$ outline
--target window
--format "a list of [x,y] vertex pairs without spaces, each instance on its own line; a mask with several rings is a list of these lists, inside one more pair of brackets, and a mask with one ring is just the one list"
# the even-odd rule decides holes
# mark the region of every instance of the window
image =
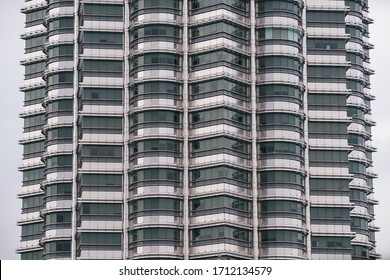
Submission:
[[313,105],[328,106],[346,106],[346,99],[347,99],[346,95],[334,94],[310,94],[309,92],[308,99],[309,106]]
[[134,183],[144,181],[173,181],[180,182],[181,180],[181,174],[179,170],[172,169],[158,168],[149,168],[151,169],[147,169],[135,171],[134,170],[131,174],[132,183]]
[[310,188],[310,190],[327,191],[349,191],[349,180],[337,179],[316,179],[310,178],[309,182]]
[[172,82],[154,81],[150,81],[152,82],[146,82],[141,84],[137,84],[134,86],[133,93],[135,97],[135,95],[152,94],[170,94],[179,95],[180,93],[180,84],[177,84]]
[[345,46],[346,44],[345,39],[309,39],[308,37],[307,42],[307,46],[308,50],[345,50]]
[[151,24],[152,25],[148,25],[140,27],[134,29],[132,33],[133,39],[141,38],[146,37],[153,37],[156,39],[159,37],[163,37],[180,38],[180,28],[174,26],[168,25],[162,25],[164,24],[159,25]]
[[[32,48],[38,48],[36,47],[42,48],[43,44],[47,43],[46,42],[46,35],[42,35],[44,36],[38,36],[26,39],[25,41],[25,45],[26,51],[27,52],[33,51]],[[29,51],[27,50],[30,49]]]
[[223,79],[216,79],[218,80],[213,80],[204,82],[196,83],[191,85],[191,93],[193,98],[195,99],[196,95],[199,95],[207,93],[211,93],[221,91],[226,91],[235,94],[247,97],[249,91],[249,87],[246,85],[235,81]]
[[35,21],[43,21],[43,20],[46,15],[46,10],[44,9],[42,10],[37,10],[30,12],[26,13],[26,24],[29,23],[31,23]]
[[141,55],[134,58],[133,62],[133,66],[135,67],[147,65],[166,65],[179,66],[180,64],[180,56],[174,54],[166,53],[149,53],[147,54]]
[[328,207],[311,207],[311,218],[312,220],[316,219],[327,220],[350,220],[350,209],[348,208]]
[[48,130],[47,135],[47,139],[48,141],[55,140],[67,140],[65,139],[71,140],[73,136],[73,128],[71,127],[58,127],[60,128],[55,128]]
[[344,67],[323,66],[308,66],[307,69],[308,77],[311,78],[321,79],[324,78],[346,78],[346,68]]
[[349,237],[345,237],[329,236],[331,237],[323,236],[312,236],[311,241],[312,239],[312,248],[315,249],[351,249],[351,238]]
[[138,9],[151,8],[164,8],[179,9],[180,7],[180,1],[178,0],[172,0],[168,1],[164,0],[135,0],[133,6],[134,10],[137,11]]
[[303,156],[303,149],[300,145],[296,143],[282,142],[263,142],[258,145],[260,153],[261,154],[292,154],[300,156]]
[[196,229],[191,230],[192,237],[192,241],[208,240],[217,238],[230,239],[239,241],[250,242],[252,238],[250,231],[245,229],[229,226],[214,226],[216,227],[211,227]]
[[235,210],[249,213],[251,209],[251,202],[243,199],[228,196],[222,195],[224,196],[206,197],[208,198],[192,199],[192,210],[195,215],[197,210],[198,211],[214,209],[223,208],[227,208]]
[[84,116],[82,122],[82,127],[84,128],[99,129],[108,129],[106,130],[113,129],[122,130],[122,118],[120,117],[100,117]]
[[45,88],[36,88],[38,89],[34,89],[26,91],[25,92],[25,96],[24,101],[26,104],[32,104],[41,103],[42,100],[45,96]]
[[70,256],[71,245],[71,241],[52,241],[44,244],[44,253],[69,253]]
[[260,184],[296,184],[303,185],[304,179],[303,175],[302,174],[290,171],[262,171],[258,173],[260,177],[259,180]]
[[74,21],[73,17],[60,17],[62,18],[57,18],[49,22],[48,30],[51,31],[57,29],[68,29],[69,31],[73,30],[74,26]]
[[304,215],[304,211],[305,207],[304,206],[301,202],[284,200],[266,200],[260,202],[260,214],[281,213],[290,213],[295,214]]
[[353,245],[352,248],[352,259],[368,259],[369,255],[369,251],[367,247],[359,246],[357,245]]
[[22,199],[22,209],[25,209],[39,207],[43,207],[43,195],[37,195],[28,197]]
[[80,243],[82,246],[85,245],[106,246],[121,246],[122,244],[122,233],[112,233],[92,232],[82,232],[80,235]]
[[84,6],[84,15],[88,16],[88,15],[104,17],[114,17],[112,16],[118,17],[122,17],[123,15],[123,5],[119,5],[99,4],[95,4],[85,3]]
[[360,201],[366,203],[367,203],[367,193],[364,191],[363,190],[351,189],[350,192],[350,199],[354,201]]
[[210,151],[223,148],[242,153],[248,153],[249,149],[249,147],[248,143],[241,140],[231,138],[223,137],[217,137],[215,138],[208,139],[193,141],[192,144],[192,152],[195,153],[195,152]]
[[81,186],[97,186],[95,187],[104,186],[122,186],[122,175],[118,174],[81,174]]
[[145,199],[142,199],[134,200],[130,202],[130,208],[132,213],[134,213],[140,211],[148,211],[152,210],[157,211],[180,211],[180,200],[171,198],[149,198]]
[[158,240],[165,241],[180,241],[181,237],[180,239],[181,231],[178,229],[170,228],[156,227],[152,227],[150,228],[140,229],[131,231],[129,235],[130,240],[130,244],[131,243],[139,241],[145,241],[149,240],[160,241]]
[[285,113],[263,113],[258,116],[260,126],[269,125],[284,125],[295,126],[301,128],[303,128],[303,123],[301,118],[302,117],[291,114]]
[[43,114],[39,115],[35,115],[27,117],[24,118],[24,128],[30,128],[44,125],[45,123],[45,115]]
[[203,65],[207,65],[211,63],[221,62],[222,61],[230,63],[234,65],[243,67],[248,68],[249,66],[249,61],[247,57],[240,54],[238,54],[222,50],[218,51],[212,52],[196,55],[192,55],[190,59],[192,67]]
[[310,122],[309,120],[309,134],[347,134],[347,123],[335,122]]
[[48,78],[48,85],[61,84],[72,84],[73,82],[73,72],[60,72],[50,75]]
[[25,75],[30,75],[43,72],[44,71],[46,66],[46,62],[44,61],[45,62],[41,62],[29,64],[25,66]]
[[133,153],[142,152],[154,151],[175,152],[180,152],[180,141],[161,139],[154,139],[152,140],[148,140],[136,142],[132,144],[132,149]]
[[349,145],[353,145],[364,146],[366,141],[364,137],[362,136],[357,135],[353,134],[349,134],[348,137],[348,143]]
[[45,188],[45,197],[61,195],[66,196],[70,196],[72,193],[72,184],[70,183],[56,183],[58,184],[48,185]]
[[98,44],[111,45],[120,45],[120,47],[123,43],[123,33],[115,32],[98,32],[86,31],[85,30],[84,35],[83,43],[88,44],[94,44],[94,45]]
[[248,7],[248,5],[247,0],[192,0],[191,3],[191,8],[194,12],[194,10],[208,7],[213,6],[219,4],[224,4],[242,11],[247,11]]
[[209,110],[201,111],[194,113],[191,114],[192,125],[193,124],[208,122],[223,119],[228,120],[234,123],[245,125],[249,125],[249,115],[246,113],[240,111],[236,111],[231,109],[225,108],[221,107],[223,108],[218,108]]
[[43,232],[43,223],[34,223],[32,224],[22,225],[21,236],[23,238],[30,237],[28,236],[41,235]]
[[352,230],[353,228],[357,229],[364,230],[368,231],[368,221],[366,219],[358,217],[352,217],[352,222],[351,226]]
[[82,157],[86,157],[107,158],[118,158],[122,159],[122,146],[118,146],[118,145],[114,146],[110,145],[83,145],[82,147],[82,151],[81,153]]
[[238,38],[239,39],[248,39],[249,37],[249,33],[248,29],[243,27],[225,22],[217,22],[211,24],[193,27],[190,30],[191,34],[191,38],[194,39],[205,36],[217,34],[215,33],[222,33],[222,32],[233,36]]
[[295,70],[299,70],[301,69],[301,65],[298,59],[296,58],[287,57],[283,56],[263,56],[258,59],[258,66],[261,71],[262,69],[267,70],[267,68],[290,68]]
[[356,64],[360,66],[363,66],[363,60],[362,56],[355,54],[351,53],[347,53],[346,57],[347,61],[352,62],[350,63]]
[[180,113],[178,112],[173,111],[153,110],[149,110],[151,111],[147,111],[134,114],[131,119],[132,123],[132,125],[151,122],[161,123],[162,122],[177,124],[181,123],[180,122]]
[[55,156],[51,157],[46,160],[46,167],[49,168],[71,168],[72,166],[73,155],[61,155],[59,156]]
[[84,63],[83,71],[92,72],[105,72],[118,73],[122,73],[123,69],[123,63],[122,61],[110,60],[85,60]]
[[348,26],[347,28],[346,26],[346,33],[350,35],[351,35],[352,38],[360,39],[361,41],[363,34],[363,32],[357,27]]
[[358,162],[352,161],[350,161],[349,164],[349,169],[350,173],[355,173],[366,174],[366,167],[365,163]]
[[21,253],[21,260],[42,260],[42,250],[40,250],[38,251],[27,252]]
[[344,151],[326,150],[309,150],[309,160],[311,163],[318,162],[347,162],[348,160],[348,151]]
[[293,41],[299,43],[301,42],[301,38],[302,36],[299,31],[295,29],[285,28],[273,28],[269,27],[271,28],[265,28],[259,29],[259,40],[270,40],[274,39],[279,40],[286,40]]
[[259,12],[278,11],[284,11],[291,12],[296,14],[300,13],[300,9],[298,4],[297,2],[283,1],[266,0],[258,2],[258,3]]
[[344,11],[340,12],[318,11],[308,11],[307,14],[307,22],[310,23],[317,23],[321,22],[332,23],[344,23],[345,21],[345,13]]
[[121,217],[122,215],[122,204],[120,203],[82,203],[81,208],[81,214],[84,215],[105,216],[116,216]]
[[270,243],[292,243],[305,244],[305,237],[303,233],[301,232],[289,230],[266,230],[260,232],[261,234],[261,243],[264,245]]
[[199,169],[191,171],[191,175],[192,181],[193,183],[201,181],[206,181],[216,179],[220,179],[224,178],[245,182],[249,182],[249,176],[248,171],[234,168],[226,166],[217,166],[219,167],[214,167],[202,169]]
[[260,98],[264,97],[277,96],[281,96],[292,97],[300,99],[302,98],[302,92],[299,88],[291,86],[286,85],[282,85],[275,84],[271,85],[264,85],[257,87],[258,94]]
[[39,142],[34,142],[26,144],[23,145],[23,155],[26,156],[30,155],[39,154],[43,152],[44,150],[44,141],[37,141]]
[[62,45],[53,47],[49,49],[48,54],[49,58],[52,57],[56,57],[61,56],[71,58],[73,58],[74,50],[74,46],[73,44],[71,45]]
[[69,99],[65,100],[58,100],[48,103],[46,108],[46,112],[49,113],[59,112],[60,113],[66,113],[70,116],[73,111],[73,99]]
[[71,226],[72,214],[71,212],[56,212],[54,213],[49,213],[44,216],[44,222],[45,226],[52,225],[62,225],[62,226],[66,225],[70,227]]
[[44,168],[35,168],[37,169],[26,170],[28,171],[23,171],[23,180],[26,184],[28,181],[43,180],[44,178]]

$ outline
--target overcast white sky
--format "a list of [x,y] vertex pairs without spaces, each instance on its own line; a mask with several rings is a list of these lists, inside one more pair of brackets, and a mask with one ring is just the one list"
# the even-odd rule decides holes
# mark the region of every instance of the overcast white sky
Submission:
[[[0,18],[0,33],[1,37],[0,51],[2,58],[0,64],[1,94],[2,98],[0,102],[0,130],[3,135],[0,139],[0,143],[3,148],[0,154],[0,234],[0,259],[18,259],[15,250],[18,246],[20,231],[15,222],[20,218],[20,207],[21,203],[16,197],[21,185],[21,173],[16,170],[21,163],[22,148],[17,143],[22,134],[22,120],[17,117],[22,110],[23,95],[17,90],[23,82],[23,69],[18,62],[22,58],[24,43],[18,36],[23,32],[24,18],[18,11],[24,4],[24,0],[1,0],[2,14]],[[371,52],[371,67],[377,72],[372,78],[372,93],[378,98],[373,103],[373,119],[377,121],[377,126],[373,129],[374,145],[378,148],[378,152],[374,154],[374,164],[375,172],[379,174],[379,178],[374,181],[376,191],[375,196],[380,201],[380,205],[376,207],[376,225],[382,228],[377,235],[377,251],[382,254],[383,259],[390,259],[390,221],[389,217],[390,209],[390,160],[390,98],[389,85],[385,81],[390,79],[390,20],[390,0],[369,0],[371,10],[370,17],[376,21],[371,27],[371,42],[375,45],[375,49]]]

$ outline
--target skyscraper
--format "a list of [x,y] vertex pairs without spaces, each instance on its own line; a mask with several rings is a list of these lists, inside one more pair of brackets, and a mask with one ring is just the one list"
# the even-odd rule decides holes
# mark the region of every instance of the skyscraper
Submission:
[[373,180],[376,176],[372,169],[371,126],[376,125],[371,119],[370,67],[369,18],[367,0],[342,1],[330,0],[131,0],[29,0],[21,11],[26,14],[25,53],[22,63],[25,67],[25,81],[21,88],[25,95],[23,117],[24,129],[21,141],[24,150],[22,167],[23,180],[20,196],[22,203],[20,255],[22,259],[348,259],[376,259],[374,213]]

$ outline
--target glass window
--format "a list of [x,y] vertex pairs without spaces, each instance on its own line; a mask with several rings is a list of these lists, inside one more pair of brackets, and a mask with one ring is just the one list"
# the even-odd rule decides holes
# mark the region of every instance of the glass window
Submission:
[[179,141],[163,139],[153,139],[149,140],[141,141],[136,142],[131,145],[133,153],[142,152],[155,151],[176,152],[180,152],[180,143]]
[[227,91],[231,93],[247,97],[249,90],[249,86],[246,85],[235,81],[224,79],[217,79],[215,80],[210,80],[208,81],[191,84],[191,94],[194,98],[197,95],[199,95],[207,93],[211,93],[215,92],[219,94],[218,91]]
[[41,126],[45,124],[45,115],[43,114],[39,115],[35,115],[27,117],[24,118],[24,128],[29,128],[39,126]]
[[46,35],[42,35],[44,36],[38,36],[26,39],[25,42],[25,44],[26,52],[28,48],[29,49],[38,47],[42,47],[46,42]]
[[73,128],[71,127],[58,127],[60,128],[55,128],[48,130],[47,135],[47,139],[48,141],[52,140],[56,140],[63,139],[61,140],[68,139],[73,139]]
[[316,179],[310,178],[309,182],[311,191],[312,190],[327,191],[349,191],[349,180],[337,179]]
[[259,232],[261,233],[261,243],[264,244],[275,242],[281,242],[294,243],[305,244],[305,237],[304,233],[296,231],[288,230],[267,230]]
[[278,154],[276,153],[283,154],[292,154],[296,155],[303,156],[303,149],[300,145],[296,143],[282,142],[263,142],[258,145],[259,150],[261,155],[262,154]]
[[71,241],[68,241],[63,240],[59,241],[54,241],[48,242],[44,244],[44,252],[47,253],[64,253],[66,252],[70,254],[71,248]]
[[93,187],[95,186],[97,187],[102,186],[122,186],[122,179],[123,179],[121,174],[81,174],[81,186],[89,186]]
[[298,88],[293,86],[283,85],[274,84],[270,85],[262,85],[258,87],[257,88],[258,93],[259,97],[280,96],[292,97],[300,99],[302,98],[302,91]]
[[149,8],[164,8],[179,9],[180,7],[180,1],[178,0],[172,0],[168,1],[164,0],[135,0],[133,6],[134,10],[136,11],[140,9]]
[[84,15],[105,16],[111,16],[122,17],[123,15],[123,5],[103,4],[99,4],[85,3],[84,6]]
[[248,171],[234,168],[226,166],[217,166],[219,167],[214,167],[202,169],[193,170],[191,173],[192,182],[206,181],[214,179],[220,179],[224,178],[245,182],[249,182],[249,176]]
[[240,39],[248,39],[249,37],[249,31],[247,28],[237,25],[232,24],[225,22],[215,22],[217,23],[212,23],[210,24],[193,27],[190,30],[191,38],[194,39],[204,36],[213,35],[217,33],[226,33],[231,35]]
[[329,23],[344,23],[345,21],[345,15],[344,11],[339,12],[333,11],[332,12],[328,11],[308,11],[307,14],[307,22],[310,23],[324,22]]
[[295,115],[286,113],[263,113],[258,116],[259,120],[259,124],[260,126],[269,125],[284,125],[295,126],[301,128],[303,128],[303,122],[300,116]]
[[154,180],[159,181],[173,181],[180,182],[181,180],[181,174],[179,170],[172,169],[158,168],[149,168],[151,169],[146,169],[142,170],[134,171],[131,173],[131,177],[132,183],[144,181],[150,181]]
[[260,184],[298,184],[303,185],[304,180],[304,176],[302,174],[290,171],[262,171],[258,173],[259,175],[259,180]]
[[73,72],[60,72],[50,75],[48,78],[48,85],[61,84],[65,84],[65,83],[69,84],[73,83],[73,76],[74,76]]
[[348,160],[348,151],[322,150],[309,150],[309,158],[310,162],[347,162]]
[[309,133],[316,134],[347,134],[347,123],[337,122],[310,122],[309,120]]
[[122,245],[122,233],[113,233],[93,232],[82,232],[80,235],[80,244],[83,245],[93,245],[100,246],[98,245],[111,246],[118,246]]
[[64,224],[68,224],[69,228],[71,226],[72,214],[71,212],[57,212],[53,213],[49,213],[44,216],[44,222],[45,226],[49,225]]
[[132,125],[151,122],[156,122],[160,123],[162,122],[179,124],[180,122],[180,113],[178,112],[173,111],[155,110],[149,110],[151,111],[147,111],[134,114],[131,118]]
[[84,35],[83,43],[92,44],[103,44],[122,45],[123,43],[123,33],[115,32],[98,32],[86,31],[85,30]]
[[44,61],[45,62],[41,62],[29,64],[25,66],[25,75],[29,75],[43,72],[44,71],[46,66],[46,62]]
[[159,211],[180,211],[180,200],[171,198],[145,198],[147,199],[142,199],[134,200],[130,202],[130,209],[132,213],[134,213],[140,211],[148,211],[152,210]]
[[45,188],[45,195],[46,197],[58,195],[65,195],[70,196],[72,193],[72,184],[70,183],[59,183],[57,184],[47,185]]
[[242,11],[247,11],[248,7],[248,3],[247,0],[191,0],[191,7],[192,11],[199,9],[208,7],[213,6],[219,4],[224,4]]
[[349,220],[350,218],[350,210],[349,208],[329,207],[311,207],[311,219],[317,219],[338,220]]
[[323,236],[312,236],[311,240],[312,244],[312,248],[325,249],[351,249],[351,238],[349,237],[345,237],[329,236],[331,237]]
[[196,112],[191,114],[191,120],[193,125],[195,124],[213,121],[217,120],[222,119],[228,120],[234,123],[242,124],[243,125],[247,125],[249,124],[249,120],[250,118],[248,114],[244,112],[233,110],[226,108],[223,107],[219,108]]
[[302,42],[301,41],[302,36],[299,31],[295,29],[285,28],[278,28],[268,27],[270,28],[265,28],[259,29],[259,40],[270,40],[274,39],[279,40],[286,40],[293,41],[298,43]]
[[74,26],[74,18],[72,17],[62,17],[58,18],[54,18],[56,19],[50,21],[49,23],[48,30],[51,31],[57,29],[68,29],[69,31],[73,30]]
[[122,61],[110,60],[85,60],[83,69],[84,71],[95,72],[116,72],[121,73],[123,70],[123,63]]
[[49,168],[71,168],[72,166],[73,155],[62,155],[58,156],[54,156],[46,159],[46,167]]
[[102,129],[118,129],[122,130],[122,117],[100,117],[84,116],[82,122],[82,126],[83,128]]
[[133,38],[134,39],[146,37],[156,37],[157,40],[160,37],[165,37],[180,38],[181,34],[180,35],[181,30],[179,27],[168,25],[158,24],[160,25],[150,24],[152,25],[148,25],[140,27],[135,28],[131,34]]
[[260,212],[261,214],[272,213],[291,213],[295,214],[304,215],[304,211],[305,207],[304,206],[301,202],[284,200],[266,200],[260,202]]
[[301,70],[301,64],[297,58],[288,57],[284,56],[265,56],[258,58],[258,66],[260,70],[270,68],[289,68],[297,70]]
[[203,65],[207,65],[211,63],[222,62],[222,61],[230,63],[234,65],[243,67],[248,68],[249,66],[249,61],[248,57],[245,56],[240,54],[230,52],[222,50],[218,50],[220,51],[217,51],[206,53],[191,56],[190,59],[192,68],[193,67]]
[[251,202],[243,199],[228,196],[222,195],[224,196],[217,196],[204,198],[194,199],[192,201],[192,210],[194,213],[197,211],[214,209],[223,208],[227,208],[235,210],[249,213],[251,209]]
[[52,57],[56,57],[60,56],[72,58],[74,53],[74,46],[73,44],[69,44],[67,45],[62,45],[53,47],[48,50],[48,54],[49,58]]
[[122,204],[120,203],[82,203],[81,208],[81,214],[86,215],[109,216],[121,216],[122,214]]
[[129,235],[130,240],[130,244],[131,243],[139,241],[153,240],[158,241],[158,240],[165,241],[180,241],[181,237],[180,238],[181,232],[179,229],[170,228],[156,227],[152,227],[150,228],[140,229],[131,231]]
[[287,1],[269,0],[262,0],[264,1],[259,1],[258,4],[259,12],[278,11],[285,11],[292,12],[296,14],[300,13],[300,10],[298,2]]
[[28,197],[22,199],[22,209],[32,208],[39,207],[43,207],[43,195],[37,195]]
[[180,56],[174,54],[166,53],[147,53],[149,54],[140,55],[134,58],[132,62],[133,62],[133,67],[135,67],[147,65],[168,65],[179,66],[180,64]]
[[36,101],[36,103],[40,103],[45,96],[45,88],[36,88],[38,89],[34,89],[25,91],[25,96],[24,101],[27,102],[31,102]]
[[42,153],[44,150],[44,141],[37,141],[39,142],[34,142],[26,144],[23,145],[23,154],[26,155],[38,153]]
[[44,178],[44,168],[35,168],[37,169],[26,170],[28,171],[23,171],[23,180],[24,182],[36,180],[43,180]]
[[192,141],[192,153],[206,151],[211,151],[222,148],[232,150],[238,152],[244,153],[248,153],[249,149],[249,145],[248,143],[238,139],[223,137],[218,137],[214,138],[206,139],[202,140]]
[[104,145],[83,145],[82,148],[81,155],[84,157],[97,157],[104,158],[117,157],[122,158],[122,146]]
[[30,23],[36,21],[43,21],[43,20],[46,15],[46,10],[44,9],[42,10],[36,10],[26,13],[26,23]]
[[212,239],[221,238],[225,238],[234,240],[247,242],[251,241],[252,237],[251,232],[248,230],[240,228],[229,226],[216,226],[214,227],[209,227],[197,229],[193,229],[191,232],[192,236],[192,241],[208,240]]
[[37,250],[39,251],[25,252],[21,253],[21,260],[42,260],[42,250]]
[[309,93],[308,97],[308,101],[309,105],[332,106],[346,106],[346,99],[347,99],[346,95],[336,94],[311,94]]

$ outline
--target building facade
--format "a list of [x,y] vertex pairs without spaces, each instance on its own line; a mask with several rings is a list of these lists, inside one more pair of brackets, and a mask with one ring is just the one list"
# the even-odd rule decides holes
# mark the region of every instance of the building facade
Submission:
[[373,180],[376,176],[372,169],[371,127],[376,124],[371,120],[370,66],[369,19],[367,0],[126,0],[26,0],[22,12],[26,15],[25,42],[25,81],[20,90],[24,93],[24,131],[20,142],[24,148],[22,167],[23,181],[20,196],[22,200],[20,255],[22,259],[376,259],[375,240],[374,207],[378,202],[373,198]]

